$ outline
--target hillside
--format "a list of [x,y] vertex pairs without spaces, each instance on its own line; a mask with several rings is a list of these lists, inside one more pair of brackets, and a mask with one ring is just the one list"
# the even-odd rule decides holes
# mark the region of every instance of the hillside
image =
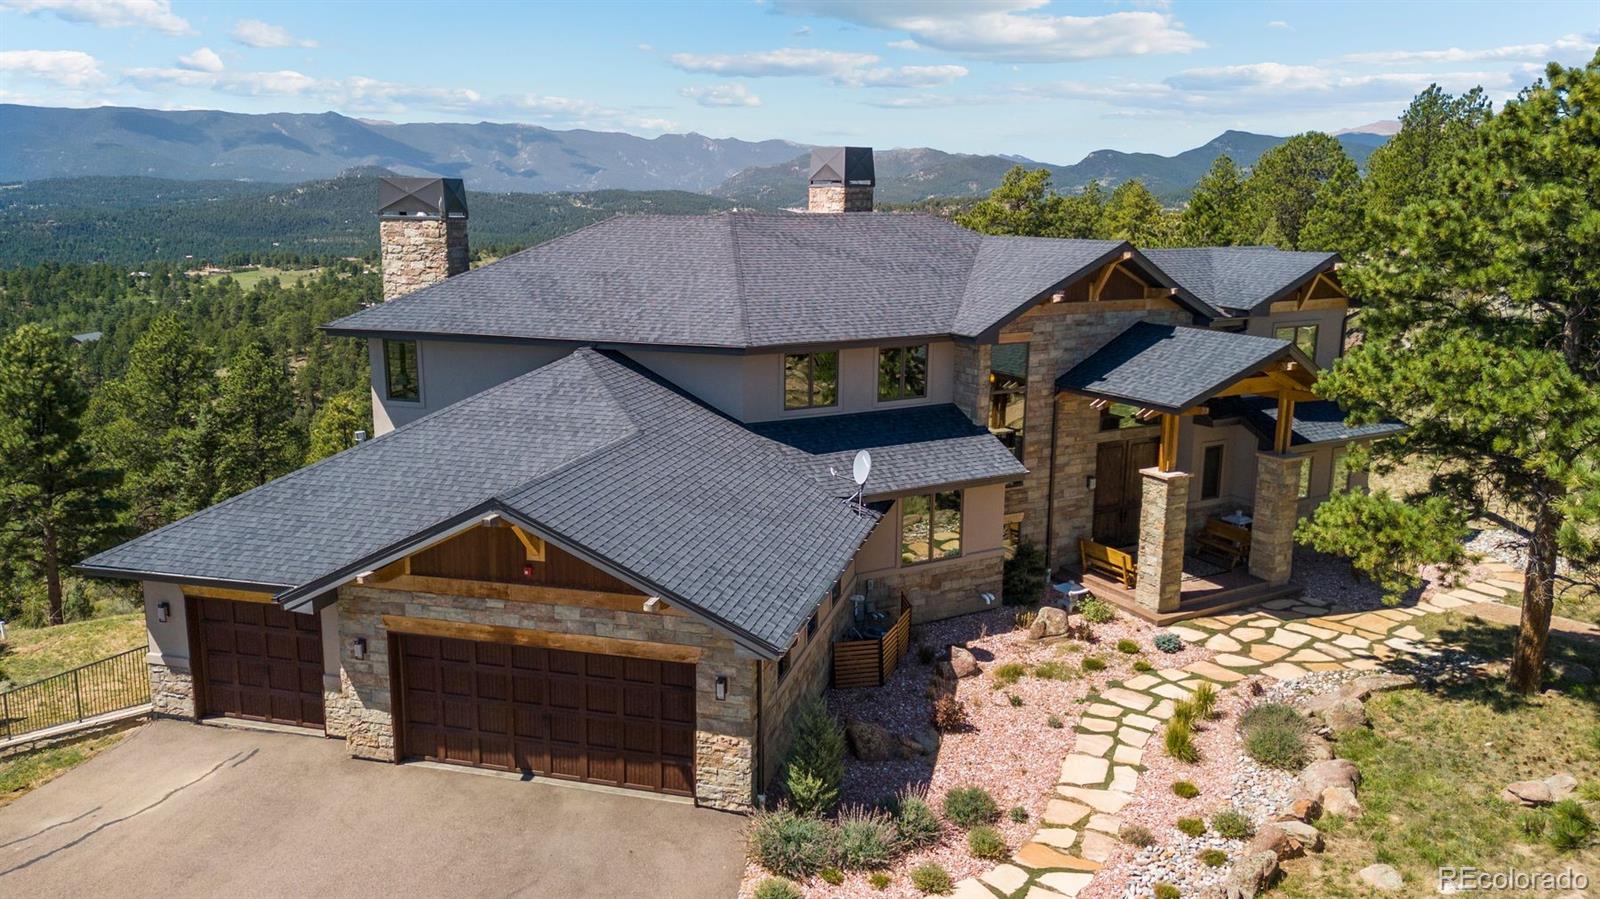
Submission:
[[780,139],[755,142],[674,133],[650,139],[624,133],[580,130],[560,131],[524,124],[397,124],[359,120],[334,113],[253,115],[216,111],[166,111],[119,107],[72,109],[0,104],[0,181],[115,175],[185,180],[223,179],[289,183],[334,176],[354,167],[380,166],[402,174],[432,174],[465,178],[472,189],[491,191],[551,191],[621,189],[706,191],[745,168],[783,162],[805,148]]
[[[377,248],[376,206],[378,169],[359,169],[334,178],[289,186],[228,182],[109,177],[54,179],[0,187],[0,268],[46,261],[136,263],[159,259],[223,259],[236,254],[318,257],[361,255]],[[477,248],[526,246],[620,213],[704,214],[731,208],[729,200],[681,191],[598,191],[567,193],[487,193],[469,190],[472,244]]]

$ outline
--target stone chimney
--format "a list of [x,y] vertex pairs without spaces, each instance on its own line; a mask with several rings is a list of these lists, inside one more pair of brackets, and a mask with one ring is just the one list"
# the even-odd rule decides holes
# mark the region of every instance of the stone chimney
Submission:
[[808,213],[873,212],[875,175],[872,149],[864,147],[831,147],[814,149],[811,155],[808,198]]
[[462,179],[395,177],[382,177],[380,181],[379,207],[381,264],[384,301],[390,300],[467,271],[470,266],[467,227],[468,214]]

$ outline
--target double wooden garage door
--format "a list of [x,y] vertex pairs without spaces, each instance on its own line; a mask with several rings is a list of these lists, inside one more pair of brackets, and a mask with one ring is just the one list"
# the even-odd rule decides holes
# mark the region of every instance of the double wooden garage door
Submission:
[[323,668],[322,640],[319,615],[289,612],[274,603],[192,598],[189,604],[197,643],[199,707],[203,714],[318,728],[324,727]]
[[442,762],[472,765],[686,796],[694,795],[695,665],[544,648],[412,635],[395,635],[401,690],[396,691],[404,755]]

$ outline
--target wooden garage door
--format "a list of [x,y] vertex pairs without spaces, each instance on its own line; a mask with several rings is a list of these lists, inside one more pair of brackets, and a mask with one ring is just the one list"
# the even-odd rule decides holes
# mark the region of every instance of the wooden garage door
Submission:
[[325,726],[322,683],[323,663],[320,615],[289,612],[272,603],[193,598],[191,608],[196,624],[202,713],[319,728]]
[[412,635],[398,636],[405,756],[690,796],[693,792],[695,712],[694,665],[552,649]]

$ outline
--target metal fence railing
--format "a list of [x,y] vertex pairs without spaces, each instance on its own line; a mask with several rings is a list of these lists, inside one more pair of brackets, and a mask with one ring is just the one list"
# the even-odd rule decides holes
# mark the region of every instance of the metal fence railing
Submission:
[[0,692],[0,739],[6,739],[63,724],[84,720],[146,703],[151,699],[149,674],[145,660],[146,648],[141,646],[45,678]]

